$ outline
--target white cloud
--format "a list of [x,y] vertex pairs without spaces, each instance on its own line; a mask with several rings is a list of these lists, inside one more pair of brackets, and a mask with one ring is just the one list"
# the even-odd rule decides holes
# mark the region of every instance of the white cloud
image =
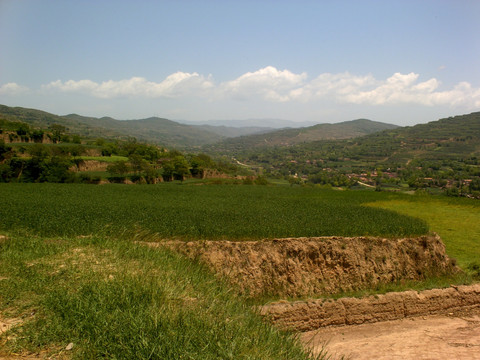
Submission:
[[11,82],[3,85],[0,88],[0,95],[19,95],[27,93],[30,90],[27,87],[19,85],[15,83]]
[[359,89],[369,85],[375,84],[376,82],[372,75],[360,76],[351,75],[349,72],[336,74],[326,73],[320,75],[308,83],[301,89],[296,89],[292,91],[291,96],[295,99],[304,102],[321,98],[335,96],[344,96],[355,92]]
[[168,76],[165,80],[159,83],[148,81],[144,78],[140,77],[133,77],[129,79],[116,81],[112,80],[97,83],[90,80],[82,80],[78,81],[70,80],[63,82],[59,80],[54,81],[42,87],[46,90],[59,90],[65,92],[76,92],[87,93],[99,98],[138,97],[147,97],[151,98],[160,97],[174,97],[190,95],[194,92],[198,94],[213,87],[211,80],[202,76],[197,73],[190,73],[178,72]]
[[295,89],[301,86],[307,77],[306,73],[297,74],[293,73],[288,70],[279,70],[271,65],[254,72],[247,72],[234,80],[221,84],[219,89],[222,96],[230,96],[239,99],[257,98],[259,95],[268,101],[279,102],[285,102],[291,100],[290,92]]
[[[217,84],[213,81],[212,76],[206,76],[196,73],[175,72],[160,82],[153,82],[141,77],[133,77],[129,79],[115,81],[111,80],[98,83],[91,80],[69,80],[64,82],[57,80],[41,87],[45,90],[88,94],[95,97],[105,99],[129,97],[156,98],[199,98],[220,102],[224,100],[250,100],[274,103],[279,102],[314,103],[318,101],[377,106],[383,106],[403,104],[411,104],[427,106],[445,105],[454,107],[461,106],[472,108],[480,106],[480,90],[465,82],[461,82],[450,89],[440,90],[441,84],[435,77],[419,83],[420,75],[412,72],[407,74],[396,73],[385,79],[376,79],[372,74],[362,75],[355,75],[348,72],[334,74],[324,73],[309,81],[306,72],[297,74],[287,70],[279,70],[271,65],[253,72],[248,72],[232,80]],[[0,88],[0,93],[13,93],[23,88],[11,82]]]
[[343,101],[357,104],[380,105],[409,104],[416,104],[428,106],[442,105],[475,107],[480,104],[480,89],[473,89],[469,83],[463,82],[456,85],[452,90],[438,91],[440,85],[440,81],[434,78],[428,80],[424,82],[418,83],[419,74],[410,73],[405,75],[396,72],[393,76],[382,82],[377,86],[370,90],[353,92],[342,99]]

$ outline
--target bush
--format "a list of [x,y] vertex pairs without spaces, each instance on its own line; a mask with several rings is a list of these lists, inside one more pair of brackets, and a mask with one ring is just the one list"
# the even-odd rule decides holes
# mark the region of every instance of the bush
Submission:
[[139,174],[133,174],[129,176],[130,180],[135,183],[141,183],[142,181],[145,182],[145,181],[141,175]]
[[126,176],[116,175],[111,176],[107,177],[107,180],[112,183],[124,183],[126,179]]
[[253,183],[254,183],[252,178],[250,177],[245,177],[247,178],[243,179],[242,184],[245,185],[253,185]]
[[262,176],[260,176],[256,178],[254,182],[257,185],[267,185],[269,184],[268,180],[264,177]]
[[79,179],[81,183],[92,184],[96,184],[100,183],[101,179],[101,177],[97,175],[93,176],[89,174],[83,173],[82,173],[79,175]]

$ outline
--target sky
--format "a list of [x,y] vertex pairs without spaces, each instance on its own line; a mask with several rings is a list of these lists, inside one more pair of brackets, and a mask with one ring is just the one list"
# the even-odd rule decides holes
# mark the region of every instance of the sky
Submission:
[[343,1],[225,0],[132,1],[116,0],[0,0],[0,104],[40,109],[59,115],[74,113],[97,117],[109,116],[119,119],[137,119],[155,116],[176,120],[200,121],[218,119],[261,119],[272,118],[321,123],[333,123],[363,118],[405,126],[432,121],[446,117],[480,111],[480,0],[347,0]]

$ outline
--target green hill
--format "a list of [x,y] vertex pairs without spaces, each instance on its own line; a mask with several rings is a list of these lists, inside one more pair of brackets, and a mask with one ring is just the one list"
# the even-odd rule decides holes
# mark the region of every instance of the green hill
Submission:
[[125,135],[127,134],[145,142],[160,144],[167,147],[186,148],[196,147],[222,140],[224,137],[196,126],[186,125],[162,118],[154,117],[136,120],[118,120],[108,117],[97,118],[80,116],[81,115],[72,114],[62,117],[68,119],[77,121],[83,124],[100,127],[106,130]]
[[380,158],[387,162],[394,162],[406,163],[415,159],[435,160],[450,159],[455,159],[459,160],[480,155],[480,112],[452,117],[413,126],[400,128],[393,130],[385,131],[359,138],[347,143],[345,152],[351,155],[355,154],[359,158]]
[[334,124],[320,124],[308,127],[298,128],[290,128],[273,131],[267,133],[244,136],[227,139],[217,144],[208,146],[209,151],[224,152],[239,152],[255,148],[260,148],[280,146],[290,146],[320,140],[350,139],[384,130],[397,128],[398,126],[364,119],[360,119]]
[[0,118],[11,121],[22,121],[34,127],[46,129],[53,124],[58,124],[66,127],[68,132],[82,136],[90,137],[123,138],[130,136],[136,137],[138,140],[154,144],[159,144],[166,147],[187,148],[193,148],[212,143],[222,140],[225,137],[213,132],[205,129],[199,126],[195,126],[180,124],[166,119],[154,117],[146,119],[136,120],[118,120],[108,117],[97,118],[93,117],[87,117],[75,114],[60,116],[34,109],[30,109],[18,107],[9,107],[4,105],[0,105]]
[[243,164],[259,169],[269,176],[293,176],[324,184],[351,186],[357,179],[372,186],[384,183],[415,188],[434,187],[461,194],[466,191],[477,194],[480,189],[480,112],[470,114],[452,117],[410,127],[405,127],[387,130],[356,138],[339,140],[322,140],[287,146],[266,146],[239,151],[230,151],[230,155]]

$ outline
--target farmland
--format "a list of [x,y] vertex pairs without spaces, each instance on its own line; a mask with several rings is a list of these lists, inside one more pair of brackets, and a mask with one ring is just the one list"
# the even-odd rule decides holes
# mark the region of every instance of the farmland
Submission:
[[393,237],[425,234],[429,230],[425,222],[387,210],[364,207],[363,203],[384,199],[394,195],[357,191],[334,191],[311,187],[224,185],[182,185],[178,182],[156,186],[140,185],[136,186],[114,185],[93,186],[81,184],[0,184],[3,202],[0,212],[0,227],[4,230],[19,229],[23,228],[42,235],[70,236],[109,233],[116,235],[126,232],[134,233],[140,230],[156,234],[158,238],[207,239],[257,239],[279,237],[320,236],[336,235],[344,236],[368,235]]
[[[369,191],[337,191],[319,187],[232,185],[214,185],[204,182],[175,182],[156,185],[16,184],[0,184],[1,205],[0,213],[0,322],[6,318],[23,324],[8,331],[8,338],[0,334],[0,356],[13,353],[80,358],[106,358],[279,359],[306,359],[310,356],[295,339],[263,322],[250,306],[266,300],[246,298],[200,263],[165,248],[153,249],[139,245],[131,240],[156,241],[163,239],[200,240],[253,240],[266,238],[339,235],[348,236],[367,235],[389,237],[409,237],[446,229],[453,232],[466,224],[447,221],[453,211],[462,211],[461,216],[472,221],[478,218],[478,205],[474,200],[435,198]],[[448,237],[447,248],[455,254],[463,268],[474,267],[478,249],[463,239],[478,243],[477,227],[470,227],[459,237]],[[432,218],[425,214],[444,204],[447,212],[434,212]],[[323,350],[317,358],[326,358]],[[469,246],[470,251],[457,250]],[[433,286],[427,281],[425,287]]]

